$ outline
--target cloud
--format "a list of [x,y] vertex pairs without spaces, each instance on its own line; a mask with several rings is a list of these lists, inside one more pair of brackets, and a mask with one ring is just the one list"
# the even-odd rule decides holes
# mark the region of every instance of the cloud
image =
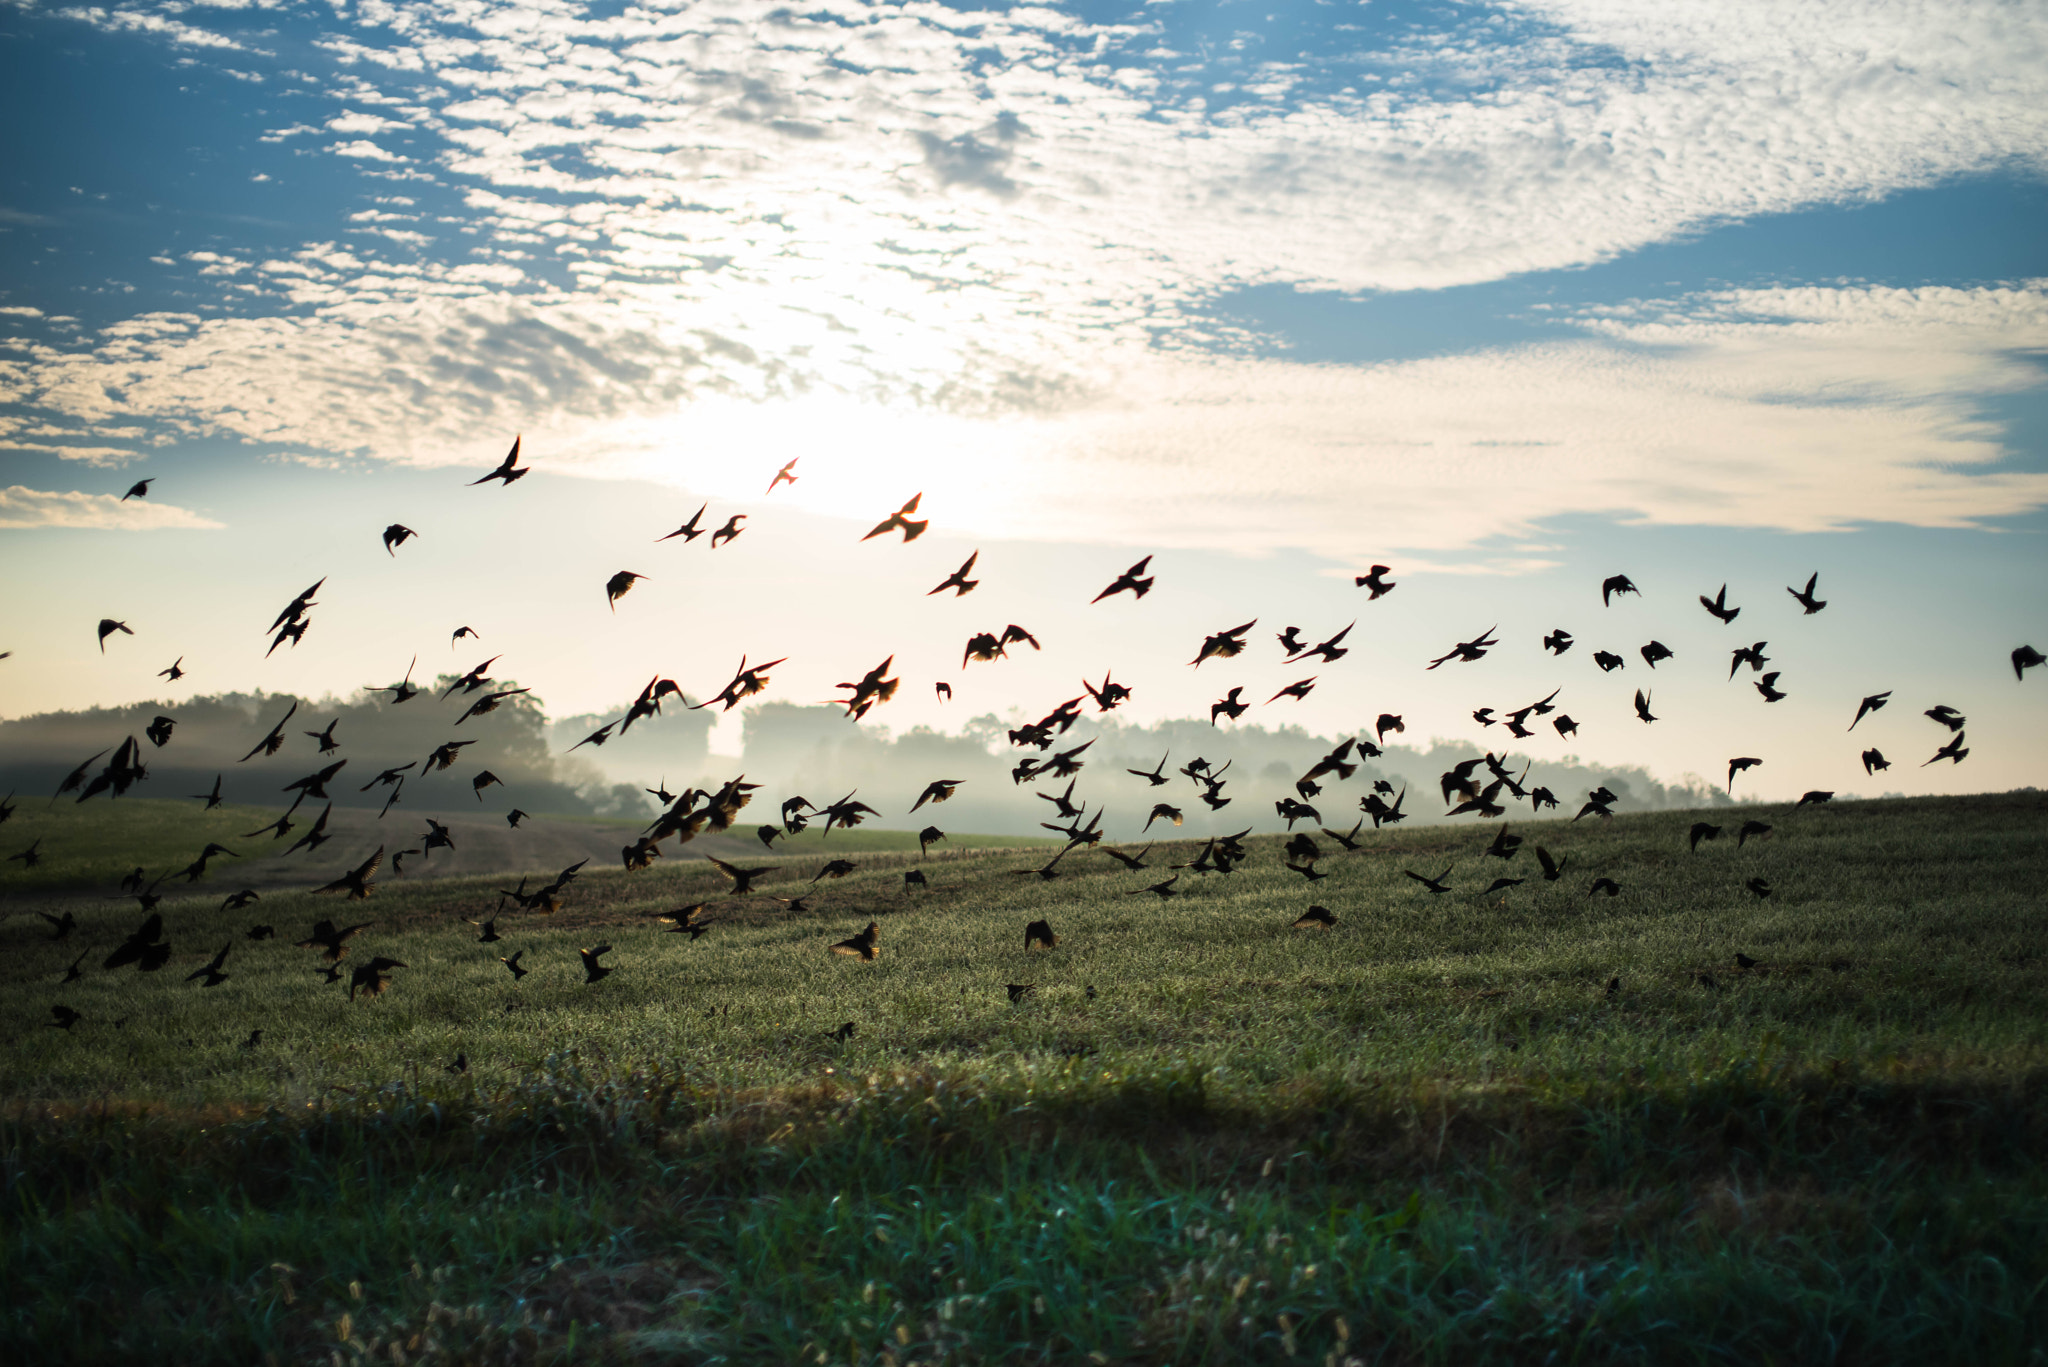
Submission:
[[41,491],[17,485],[0,489],[0,528],[17,529],[48,527],[85,528],[109,530],[216,529],[224,525],[183,508],[139,499],[121,501],[117,496],[69,491]]

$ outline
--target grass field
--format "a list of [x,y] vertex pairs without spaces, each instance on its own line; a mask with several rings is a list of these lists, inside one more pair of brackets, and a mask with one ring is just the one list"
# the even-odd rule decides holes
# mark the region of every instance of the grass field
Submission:
[[[501,878],[386,882],[363,904],[281,890],[241,913],[219,911],[220,889],[162,903],[172,960],[155,974],[97,965],[142,919],[134,904],[1,883],[9,912],[73,910],[80,927],[62,943],[33,915],[0,920],[0,1080],[6,1214],[0,1335],[40,1360],[991,1362],[2043,1361],[2048,1337],[2048,906],[2048,798],[2025,794],[1742,810],[1721,839],[1687,850],[1688,813],[1513,825],[1567,863],[1561,880],[1481,854],[1497,826],[1391,829],[1347,855],[1321,836],[1320,882],[1286,871],[1275,836],[1230,875],[1182,873],[1170,899],[1142,893],[1200,847],[1158,843],[1141,873],[1075,850],[1050,881],[1027,874],[1050,850],[939,854],[819,845],[747,859],[783,867],[743,900],[700,858],[584,873],[553,917],[504,913],[497,945],[476,942]],[[370,922],[342,967],[382,954],[405,961],[384,996],[352,1002],[292,945],[320,917]],[[717,924],[694,943],[648,915],[710,898]],[[881,928],[873,964],[826,952],[872,920]],[[228,981],[208,990],[184,978],[229,942]],[[576,949],[603,944],[614,973],[586,986]],[[1061,944],[1027,952],[1024,923],[1044,917]],[[1311,903],[1336,914],[1334,930],[1290,929]],[[1738,851],[1732,826],[1753,815],[1775,828]],[[823,860],[843,853],[857,870],[809,885]],[[1442,897],[1402,875],[1452,868]],[[518,951],[531,975],[516,983],[497,956]],[[83,1015],[69,1031],[49,1026],[55,1003]]]

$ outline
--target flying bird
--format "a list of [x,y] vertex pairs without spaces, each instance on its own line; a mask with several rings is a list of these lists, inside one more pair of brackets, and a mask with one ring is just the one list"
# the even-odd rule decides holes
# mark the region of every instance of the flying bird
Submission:
[[2048,657],[2030,645],[2022,645],[2011,652],[2011,660],[2016,678],[2023,681],[2025,670],[2036,667],[2048,662]]
[[860,539],[864,541],[892,531],[901,531],[904,544],[912,541],[924,533],[929,524],[929,519],[913,520],[909,516],[918,510],[922,495],[920,492],[907,501],[901,508],[878,524]]
[[1963,728],[1966,719],[1962,713],[1947,705],[1939,705],[1926,711],[1922,714],[1946,727],[1953,733],[1960,732]]
[[183,677],[186,671],[182,671],[182,654],[171,666],[164,670],[158,672],[158,676],[166,678],[174,682]]
[[395,548],[408,540],[419,535],[415,530],[398,523],[387,525],[382,534],[382,540],[388,555],[395,557]]
[[385,686],[379,688],[371,687],[366,691],[377,692],[391,691],[394,695],[391,701],[393,706],[409,700],[422,691],[411,683],[410,675],[417,662],[416,654],[409,665],[404,678],[399,685]]
[[830,952],[859,958],[865,962],[873,962],[878,956],[878,923],[871,921],[859,934],[829,946]]
[[1325,907],[1318,905],[1311,905],[1303,915],[1290,924],[1292,929],[1334,928],[1337,924],[1337,918]]
[[1634,694],[1634,706],[1638,718],[1645,723],[1652,723],[1659,719],[1650,712],[1650,695],[1639,689]]
[[120,501],[126,501],[131,498],[147,497],[148,493],[148,486],[155,481],[156,476],[135,482],[122,497]]
[[707,502],[699,508],[688,521],[681,525],[677,530],[657,539],[658,543],[681,536],[688,543],[704,533],[698,524],[708,507]]
[[928,592],[926,596],[932,596],[950,588],[954,590],[956,597],[963,596],[979,585],[980,581],[966,577],[973,571],[979,553],[977,549],[944,581]]
[[606,591],[609,607],[615,613],[617,600],[630,590],[636,582],[648,577],[634,572],[621,570],[610,577],[606,585]]
[[477,480],[470,482],[472,487],[494,479],[502,480],[503,487],[509,488],[510,484],[530,473],[530,469],[519,466],[522,438],[515,435],[515,440],[507,454],[497,468]]
[[1373,601],[1391,591],[1398,584],[1383,577],[1392,571],[1389,566],[1378,564],[1370,566],[1370,572],[1363,576],[1355,576],[1354,583],[1356,587],[1368,587],[1371,591],[1369,601]]
[[1714,598],[1710,599],[1704,595],[1700,595],[1699,601],[1706,610],[1725,624],[1732,623],[1742,610],[1738,607],[1733,609],[1726,606],[1727,585],[1724,583]]
[[209,988],[215,987],[226,981],[229,976],[223,969],[225,961],[233,947],[233,941],[231,940],[222,947],[209,963],[187,975],[186,982],[202,978],[206,979],[202,986]]
[[1484,657],[1489,648],[1499,643],[1490,634],[1498,628],[1491,627],[1472,640],[1458,643],[1449,651],[1432,661],[1427,667],[1430,671],[1455,657],[1461,662],[1474,662]]
[[1605,579],[1602,584],[1603,606],[1611,606],[1611,598],[1617,594],[1631,594],[1640,596],[1640,592],[1627,575],[1615,575]]
[[764,495],[772,494],[777,486],[784,484],[794,485],[799,478],[792,473],[800,457],[792,459],[781,467],[773,477]]
[[964,780],[954,780],[943,779],[930,782],[910,809],[913,813],[929,802],[943,802],[949,799]]
[[1731,663],[1728,678],[1732,679],[1741,666],[1746,664],[1755,672],[1761,672],[1769,660],[1763,653],[1768,641],[1758,641],[1747,647],[1738,648],[1731,652]]
[[776,871],[779,866],[771,866],[751,868],[741,868],[711,856],[709,862],[734,883],[733,895],[740,896],[751,892],[754,879]]
[[1869,695],[1863,698],[1848,730],[1853,731],[1856,725],[1867,715],[1883,708],[1890,701],[1891,689],[1878,694]]
[[350,979],[349,1000],[353,1003],[359,990],[367,997],[380,996],[390,983],[390,969],[409,967],[405,962],[379,955],[354,969]]
[[853,690],[848,698],[831,700],[836,703],[843,703],[847,710],[846,715],[857,720],[862,718],[875,703],[888,701],[898,689],[899,679],[884,677],[893,663],[893,654],[856,682],[842,682],[833,686]]
[[1441,895],[1447,893],[1452,889],[1443,881],[1451,870],[1451,866],[1447,866],[1445,870],[1433,877],[1428,877],[1403,868],[1404,875],[1423,885],[1434,895]]
[[735,514],[710,534],[710,547],[714,550],[735,539],[745,530],[740,524],[748,519],[746,514]]
[[1155,581],[1154,577],[1143,577],[1152,557],[1148,555],[1128,568],[1090,602],[1097,603],[1108,597],[1129,590],[1136,599],[1141,599],[1149,592]]
[[267,756],[274,756],[282,747],[284,740],[284,728],[296,711],[298,703],[295,699],[287,712],[265,737],[237,762],[245,762],[260,752]]
[[1808,580],[1803,590],[1795,590],[1787,585],[1786,591],[1790,594],[1802,605],[1805,615],[1811,615],[1828,606],[1826,601],[1816,599],[1814,595],[1818,575],[1816,571]]
[[1867,776],[1887,769],[1891,766],[1879,749],[1874,747],[1861,753],[1860,759]]
[[345,893],[347,900],[365,900],[374,890],[373,876],[382,863],[385,847],[380,845],[375,853],[354,869],[346,871],[335,880],[315,890],[316,893]]
[[1046,920],[1041,919],[1030,922],[1025,929],[1024,947],[1027,951],[1036,947],[1051,949],[1058,945],[1059,939]]
[[1674,652],[1655,639],[1640,648],[1641,657],[1654,669],[1659,661],[1675,657]]
[[1543,638],[1542,645],[1556,655],[1560,656],[1572,647],[1574,640],[1572,634],[1562,629],[1555,629]]
[[613,971],[613,967],[600,964],[599,960],[601,956],[610,952],[612,948],[609,944],[591,948],[580,948],[578,952],[586,975],[585,979],[586,985],[594,984]]
[[1625,660],[1621,657],[1605,651],[1596,651],[1593,657],[1595,663],[1604,673],[1610,673],[1618,669],[1625,668]]
[[1312,676],[1284,687],[1267,700],[1267,705],[1283,697],[1290,697],[1298,701],[1304,699],[1314,688],[1317,676]]
[[1927,761],[1920,767],[1924,767],[1945,758],[1959,764],[1970,752],[1965,746],[1966,733],[1957,731],[1950,742],[1942,747]]
[[1206,637],[1196,657],[1190,664],[1197,667],[1210,658],[1229,658],[1240,654],[1245,648],[1244,636],[1256,625],[1257,618],[1243,625]]
[[1775,681],[1781,676],[1777,670],[1763,674],[1763,678],[1754,685],[1767,703],[1776,703],[1789,695],[1775,688]]
[[1216,725],[1218,716],[1227,716],[1235,722],[1251,705],[1241,700],[1242,686],[1237,686],[1230,689],[1226,696],[1210,706],[1212,725]]
[[1732,795],[1732,783],[1735,776],[1754,767],[1760,766],[1763,762],[1761,758],[1753,757],[1735,757],[1728,760],[1728,790]]
[[123,622],[112,619],[101,619],[97,628],[97,633],[100,651],[103,655],[106,638],[118,631],[123,634],[134,635],[133,631]]

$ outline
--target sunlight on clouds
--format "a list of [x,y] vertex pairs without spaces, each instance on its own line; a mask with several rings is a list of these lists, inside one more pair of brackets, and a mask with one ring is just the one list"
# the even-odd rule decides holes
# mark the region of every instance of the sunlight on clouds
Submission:
[[17,485],[0,489],[0,528],[12,529],[46,527],[81,528],[108,530],[217,529],[224,525],[180,507],[138,499],[123,502],[117,495],[40,491]]

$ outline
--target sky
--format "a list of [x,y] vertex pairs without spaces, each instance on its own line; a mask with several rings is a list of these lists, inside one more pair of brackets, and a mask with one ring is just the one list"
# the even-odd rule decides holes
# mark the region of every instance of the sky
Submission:
[[[0,715],[255,689],[337,692],[471,666],[488,655],[558,715],[618,708],[657,673],[706,696],[738,665],[786,656],[764,697],[818,703],[889,656],[905,686],[869,722],[950,730],[985,712],[1034,718],[1112,671],[1136,720],[1195,715],[1241,684],[1254,722],[1342,735],[1397,712],[1415,737],[1508,743],[1469,715],[1558,694],[1580,733],[1522,741],[1525,752],[1718,777],[1731,755],[1764,756],[1750,792],[1955,792],[2037,785],[2048,768],[2048,670],[2014,679],[2010,651],[2048,637],[2048,15],[2035,3],[1560,0],[1544,3],[675,4],[248,0],[78,5],[0,1],[0,375]],[[296,592],[327,578],[305,642],[265,658],[263,627]],[[1290,666],[1274,637],[1289,625],[1318,641],[1355,621],[1344,660]],[[748,519],[731,545],[656,541],[699,507]],[[962,667],[965,638],[1015,622],[1045,647]],[[1941,703],[1968,716],[1969,759],[1922,767],[1950,733],[1920,714]],[[931,529],[915,542],[860,536],[915,493]],[[1244,656],[1190,666],[1203,637],[1256,618]],[[1729,653],[1760,640],[1785,699],[1767,703]],[[471,488],[518,435],[531,477]],[[1145,554],[1154,592],[1088,601]],[[974,551],[982,586],[963,598],[926,593]],[[1489,627],[1501,641],[1480,662],[1424,666]],[[1725,583],[1742,617],[1724,626],[1697,603]],[[1846,734],[1859,697],[1888,689],[1895,704]],[[1399,587],[1375,602],[1352,579],[1379,563]],[[1807,615],[1786,591],[1818,572],[1823,611]],[[622,568],[649,576],[608,607],[603,583]],[[378,534],[395,521],[420,533],[390,556]],[[102,616],[135,630],[98,648]],[[1642,591],[1602,603],[1615,573]],[[737,713],[712,748],[738,752]],[[1312,675],[1305,699],[1264,699]]]

